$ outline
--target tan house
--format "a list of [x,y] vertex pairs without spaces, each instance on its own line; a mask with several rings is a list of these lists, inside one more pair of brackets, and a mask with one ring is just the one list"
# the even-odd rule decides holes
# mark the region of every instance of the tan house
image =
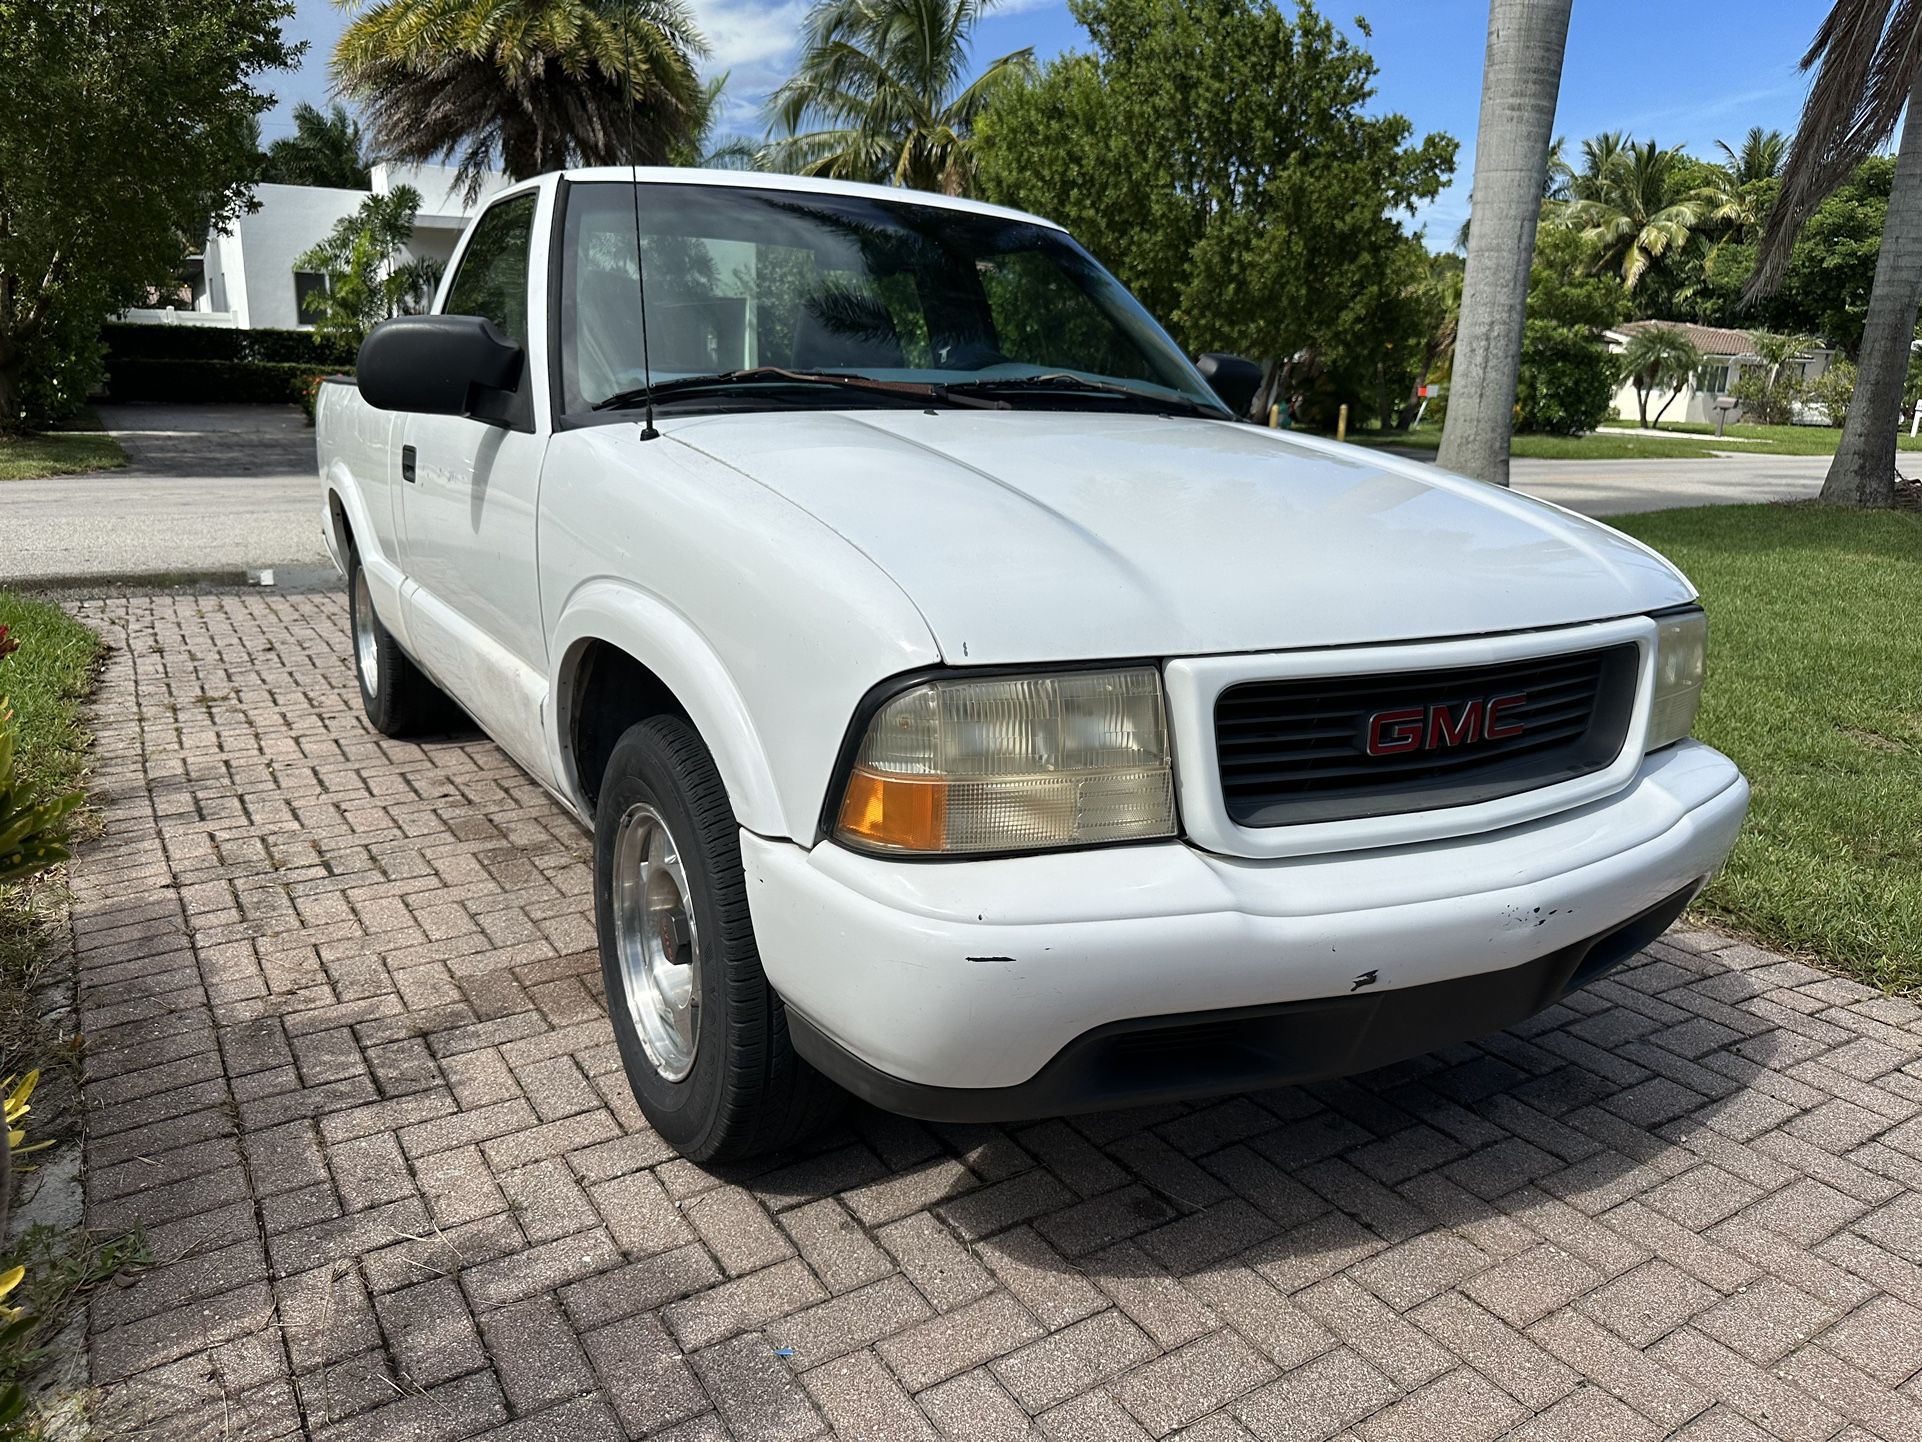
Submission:
[[[1717,415],[1716,399],[1727,395],[1743,370],[1761,366],[1747,331],[1679,322],[1657,321],[1631,321],[1604,332],[1612,352],[1624,353],[1631,338],[1641,331],[1662,326],[1682,331],[1701,354],[1704,364],[1677,395],[1660,390],[1650,393],[1648,409],[1651,418],[1668,402],[1663,422],[1714,422]],[[1818,343],[1789,364],[1799,367],[1804,379],[1812,381],[1831,364],[1837,352]],[[1623,420],[1634,421],[1639,417],[1635,387],[1624,380],[1615,399],[1616,412]],[[1796,421],[1817,424],[1827,422],[1818,405],[1797,407]],[[1739,420],[1739,412],[1730,412],[1729,420]]]

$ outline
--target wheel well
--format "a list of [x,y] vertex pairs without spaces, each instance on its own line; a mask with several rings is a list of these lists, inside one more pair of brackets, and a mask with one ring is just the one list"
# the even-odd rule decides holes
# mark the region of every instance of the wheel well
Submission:
[[352,529],[337,491],[328,490],[328,513],[343,564],[354,546]]
[[573,669],[572,700],[567,740],[581,791],[591,809],[595,805],[607,762],[621,735],[634,723],[665,712],[689,719],[687,711],[655,673],[618,647],[603,641],[589,641]]

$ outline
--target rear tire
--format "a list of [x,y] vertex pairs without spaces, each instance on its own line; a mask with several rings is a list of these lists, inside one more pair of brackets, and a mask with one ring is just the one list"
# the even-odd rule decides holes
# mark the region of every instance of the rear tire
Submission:
[[595,889],[597,922],[608,1010],[631,1089],[650,1124],[685,1157],[697,1163],[734,1159],[793,1145],[835,1114],[846,1095],[800,1059],[789,1042],[784,1006],[762,972],[748,908],[737,823],[713,760],[694,729],[678,716],[660,715],[633,725],[617,741],[606,768],[595,817]]
[[376,732],[399,739],[448,728],[455,712],[451,702],[411,661],[381,622],[373,606],[366,575],[356,549],[350,548],[348,566],[349,618],[355,670],[365,713]]

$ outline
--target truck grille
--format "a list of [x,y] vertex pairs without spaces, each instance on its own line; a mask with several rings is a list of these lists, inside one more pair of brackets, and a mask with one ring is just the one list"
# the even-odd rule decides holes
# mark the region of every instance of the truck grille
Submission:
[[[1472,804],[1560,782],[1607,767],[1621,751],[1632,711],[1640,657],[1634,644],[1498,664],[1415,672],[1257,681],[1235,685],[1221,692],[1215,706],[1216,743],[1225,808],[1236,825],[1258,827],[1351,819]],[[1486,735],[1488,703],[1496,700],[1494,734]]]

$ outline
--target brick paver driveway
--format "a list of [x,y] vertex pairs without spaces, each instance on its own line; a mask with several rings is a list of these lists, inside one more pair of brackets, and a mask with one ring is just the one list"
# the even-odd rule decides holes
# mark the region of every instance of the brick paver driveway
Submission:
[[646,1130],[628,1096],[600,1008],[584,836],[485,740],[396,745],[370,734],[351,695],[340,600],[258,595],[116,600],[80,606],[117,644],[96,713],[107,835],[78,864],[76,925],[87,1052],[89,1210],[96,1227],[144,1225],[163,1264],[93,1303],[91,1357],[111,1432],[180,1437],[844,1438],[1267,1439],[1888,1439],[1922,1439],[1922,1024],[1914,1007],[1716,937],[1675,935],[1626,971],[1518,1031],[1346,1083],[1009,1129],[929,1127],[863,1111],[809,1152],[750,1172],[711,1174],[677,1159]]

